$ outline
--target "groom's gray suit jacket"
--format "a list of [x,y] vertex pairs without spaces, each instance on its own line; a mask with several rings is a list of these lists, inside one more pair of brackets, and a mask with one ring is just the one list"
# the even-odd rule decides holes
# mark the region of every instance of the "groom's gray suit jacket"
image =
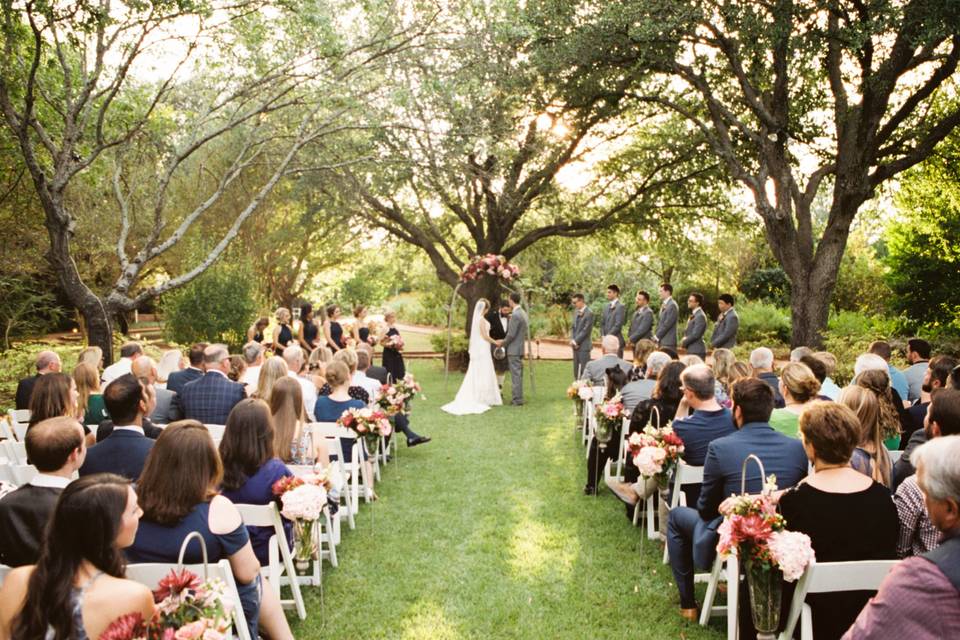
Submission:
[[518,306],[512,312],[508,324],[504,345],[507,356],[523,357],[525,344],[527,333],[528,320],[526,315],[522,308]]
[[633,343],[634,345],[642,339],[651,339],[654,320],[653,316],[653,312],[649,305],[645,306],[636,310],[632,318],[631,324],[628,333],[629,342]]

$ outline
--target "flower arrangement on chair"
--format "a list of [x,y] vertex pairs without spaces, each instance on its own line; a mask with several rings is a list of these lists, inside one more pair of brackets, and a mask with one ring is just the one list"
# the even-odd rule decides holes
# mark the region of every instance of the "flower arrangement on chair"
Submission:
[[641,432],[631,434],[627,441],[629,452],[633,457],[634,464],[639,470],[641,475],[647,478],[656,478],[658,485],[661,489],[666,487],[670,475],[683,455],[685,448],[682,439],[668,426],[657,428],[649,425]]
[[154,616],[146,622],[140,613],[127,614],[113,621],[99,638],[103,640],[223,640],[229,631],[233,604],[226,599],[226,585],[218,579],[201,581],[197,575],[185,569],[173,570],[161,580],[153,596],[157,606]]
[[569,399],[573,400],[575,413],[575,425],[579,427],[582,418],[584,402],[593,397],[593,391],[588,380],[575,380],[567,389],[566,394]]
[[596,406],[596,430],[595,435],[599,448],[605,448],[612,438],[613,432],[618,426],[622,424],[622,420],[626,417],[626,411],[620,393]]
[[484,277],[495,277],[508,283],[521,275],[518,267],[508,262],[504,255],[487,254],[483,256],[473,256],[460,274],[460,282],[465,283],[475,281]]
[[276,481],[272,487],[272,493],[279,499],[281,515],[294,523],[294,557],[298,571],[305,571],[309,569],[310,562],[317,559],[318,548],[314,534],[315,525],[323,513],[323,509],[327,502],[327,493],[326,489],[327,479],[325,475],[310,475],[306,476],[287,476]]
[[403,407],[404,412],[409,414],[410,410],[410,402],[418,393],[422,399],[426,399],[422,392],[422,388],[412,373],[408,373],[400,380],[393,383],[398,397],[403,397],[404,406]]

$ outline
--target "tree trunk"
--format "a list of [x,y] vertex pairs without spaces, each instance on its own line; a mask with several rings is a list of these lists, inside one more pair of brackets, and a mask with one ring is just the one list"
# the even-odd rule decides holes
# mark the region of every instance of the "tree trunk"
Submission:
[[826,328],[829,315],[829,306],[832,289],[828,292],[820,291],[811,285],[812,278],[808,275],[797,279],[791,278],[791,322],[792,326],[791,347],[807,346],[812,348],[819,349],[823,347],[823,337],[822,332]]
[[467,336],[470,336],[474,308],[477,302],[482,298],[488,301],[491,306],[496,305],[502,294],[502,288],[499,279],[492,277],[483,277],[478,280],[465,284],[460,287],[459,294],[467,303],[467,307],[465,316],[465,331]]

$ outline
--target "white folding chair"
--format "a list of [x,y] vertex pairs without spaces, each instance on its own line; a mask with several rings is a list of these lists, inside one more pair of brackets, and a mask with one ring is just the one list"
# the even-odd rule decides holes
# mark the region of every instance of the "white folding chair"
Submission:
[[793,637],[795,627],[799,620],[801,626],[801,640],[812,640],[812,611],[809,605],[805,603],[806,596],[815,593],[827,593],[868,590],[877,590],[888,573],[900,561],[894,560],[874,560],[872,561],[853,561],[845,562],[811,563],[798,582],[791,604],[784,631],[778,636],[779,640],[787,640]]
[[9,415],[0,418],[0,439],[11,441],[16,441],[16,437],[13,431]]
[[[341,450],[338,459],[345,473],[349,474],[349,482],[343,486],[343,493],[348,496],[352,515],[359,512],[359,499],[361,486],[365,489],[364,494],[369,488],[365,482],[361,485],[361,481],[365,471],[361,456],[362,441],[357,438],[357,434],[351,430],[340,426],[335,423],[311,423],[310,427],[314,433],[328,439],[335,438],[351,439],[355,441],[352,450],[351,460],[345,461]],[[370,502],[369,495],[365,501]],[[351,521],[351,528],[355,527]]]
[[624,479],[623,469],[625,465],[627,452],[627,440],[630,422],[629,418],[625,417],[622,421],[618,446],[618,452],[616,462],[616,475],[610,473],[612,465],[612,460],[608,458],[604,468],[604,475],[605,481],[614,478],[621,483]]
[[2,587],[4,581],[8,573],[13,569],[9,566],[0,564],[0,587]]
[[[306,611],[290,549],[277,505],[273,502],[265,505],[235,504],[246,526],[269,527],[274,529],[274,535],[270,537],[268,544],[268,567],[261,567],[261,572],[269,581],[282,605],[288,608],[295,608],[300,619],[306,620]],[[292,601],[280,599],[281,580],[286,573],[293,597]],[[319,560],[314,565],[322,564]]]
[[[187,569],[201,578],[220,579],[226,584],[226,595],[233,601],[234,605],[232,613],[234,626],[238,637],[242,640],[252,640],[243,610],[240,604],[239,594],[229,561],[225,559],[216,563],[183,565],[182,568]],[[168,575],[171,570],[178,570],[182,566],[175,563],[145,563],[143,564],[128,564],[126,568],[126,578],[144,585],[152,590],[156,589],[159,581]]]
[[23,465],[27,464],[27,455],[24,443],[13,440],[4,440],[0,442],[0,457],[6,457],[11,464],[18,464]]
[[[718,555],[715,559],[710,573],[697,573],[694,578],[694,582],[707,582],[707,588],[699,621],[700,626],[707,626],[712,616],[727,615],[727,638],[736,638],[738,629],[738,613],[739,566],[737,557],[734,553],[725,560]],[[721,580],[725,580],[727,584],[727,605],[715,606],[714,604]]]
[[13,484],[17,485],[19,487],[28,484],[38,473],[37,469],[33,465],[25,464],[10,464],[6,466],[10,472]]
[[0,481],[16,486],[20,486],[16,482],[12,470],[12,463],[6,459],[0,461]]
[[[336,515],[331,516],[329,508],[324,509],[324,517],[319,523],[324,529],[317,533],[319,540],[320,557],[328,559],[333,567],[338,567],[338,561],[336,547],[340,542],[340,513],[348,509],[345,505],[342,510]],[[302,476],[314,473],[313,467],[306,465],[286,465],[297,476]],[[351,528],[354,527],[351,515]]]
[[[702,484],[703,480],[703,467],[689,465],[680,460],[677,465],[674,474],[671,502],[669,508],[671,510],[679,506],[686,506],[686,497],[682,489],[683,485]],[[668,565],[669,559],[668,550],[665,545],[663,559],[663,563]]]
[[223,438],[225,433],[225,425],[211,424],[203,424],[210,434],[212,439],[218,444]]
[[22,442],[24,439],[31,416],[30,410],[20,410],[12,409],[8,411],[8,416],[11,428],[16,439]]

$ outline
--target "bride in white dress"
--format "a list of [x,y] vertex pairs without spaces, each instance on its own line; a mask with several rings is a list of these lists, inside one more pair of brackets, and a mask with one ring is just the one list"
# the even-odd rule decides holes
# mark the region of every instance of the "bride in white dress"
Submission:
[[454,400],[450,403],[443,406],[442,410],[455,415],[478,414],[486,411],[492,406],[502,405],[502,400],[493,363],[490,346],[495,341],[489,336],[490,323],[483,317],[490,305],[488,301],[480,299],[475,306],[472,321],[469,348],[469,363],[468,370]]

